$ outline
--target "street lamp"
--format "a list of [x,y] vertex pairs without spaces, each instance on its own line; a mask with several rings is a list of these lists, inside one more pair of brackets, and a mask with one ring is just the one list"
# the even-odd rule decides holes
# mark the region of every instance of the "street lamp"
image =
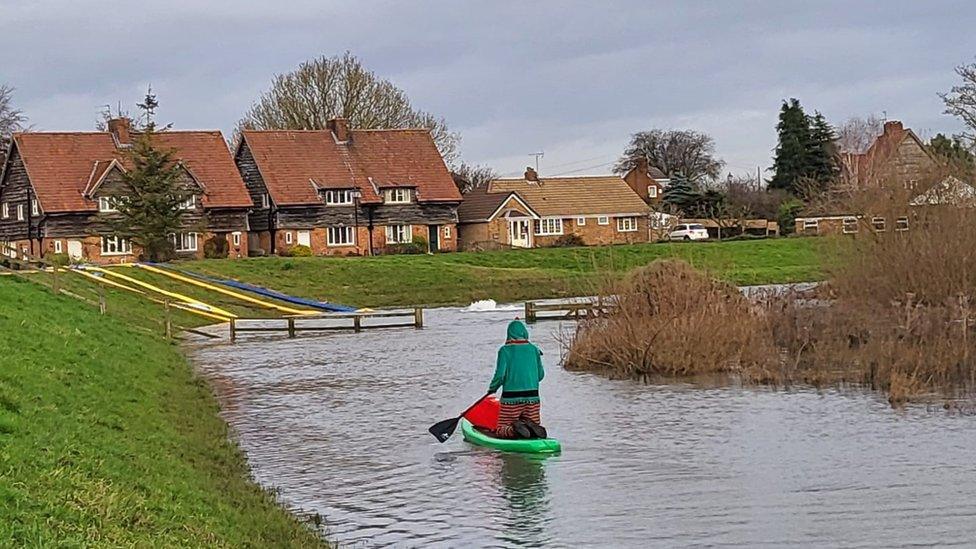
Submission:
[[[351,196],[353,201],[354,207],[354,242],[358,250],[359,245],[358,240],[358,213],[360,205],[360,201],[362,197],[362,193],[360,189],[356,188],[351,191]],[[371,237],[370,239],[370,247],[371,245]]]

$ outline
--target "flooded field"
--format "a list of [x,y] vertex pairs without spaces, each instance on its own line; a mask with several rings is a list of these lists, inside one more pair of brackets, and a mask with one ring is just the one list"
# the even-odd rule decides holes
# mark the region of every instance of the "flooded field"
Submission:
[[432,422],[456,415],[484,391],[491,376],[495,352],[516,309],[498,311],[484,305],[473,310],[428,310],[427,328],[285,340],[246,339],[236,344],[202,345],[192,350],[196,363],[212,381],[224,405],[224,417],[237,432],[259,483],[276,489],[287,506],[323,516],[331,537],[352,546],[569,546],[660,547],[693,546],[778,547],[787,545],[885,547],[970,545],[976,537],[976,511],[971,504],[976,490],[976,418],[918,406],[893,412],[879,395],[805,391],[783,392],[746,388],[701,388],[683,384],[645,385],[564,371],[559,367],[558,323],[539,323],[530,330],[544,351],[547,376],[543,385],[543,421],[563,444],[563,455],[541,460],[471,447],[458,434],[441,446],[425,430]]

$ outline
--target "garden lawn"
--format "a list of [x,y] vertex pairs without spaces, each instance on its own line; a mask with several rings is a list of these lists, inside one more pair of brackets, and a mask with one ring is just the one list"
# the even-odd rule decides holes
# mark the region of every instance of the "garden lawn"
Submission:
[[10,276],[0,277],[0,471],[0,539],[12,546],[57,547],[117,546],[171,547],[324,546],[318,535],[274,503],[274,497],[251,482],[242,453],[228,438],[227,426],[218,416],[218,406],[206,384],[195,376],[178,348],[164,339],[68,297],[56,296],[40,285]]
[[822,276],[820,251],[824,240],[811,238],[772,239],[698,243],[665,243],[604,247],[554,248],[420,255],[395,255],[372,257],[251,258],[235,260],[205,260],[180,263],[180,268],[261,285],[295,295],[363,307],[457,305],[488,298],[501,302],[585,295],[592,294],[597,284],[608,276],[616,276],[660,258],[680,258],[721,278],[740,285],[818,281]]

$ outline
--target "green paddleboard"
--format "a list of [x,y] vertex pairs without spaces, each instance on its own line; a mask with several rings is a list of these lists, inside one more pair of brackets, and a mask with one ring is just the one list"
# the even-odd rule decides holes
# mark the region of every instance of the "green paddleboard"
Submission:
[[461,418],[461,427],[464,439],[473,444],[505,451],[514,452],[540,454],[554,454],[561,452],[561,446],[558,440],[550,438],[544,439],[501,439],[493,437],[477,429],[467,419]]

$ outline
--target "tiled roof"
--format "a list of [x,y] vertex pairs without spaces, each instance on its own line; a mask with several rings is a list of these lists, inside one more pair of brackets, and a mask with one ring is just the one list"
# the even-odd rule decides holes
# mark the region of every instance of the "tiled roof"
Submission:
[[[539,178],[537,182],[524,179],[497,179],[490,182],[484,192],[489,195],[507,195],[513,191],[541,216],[563,216],[567,217],[591,215],[638,214],[649,213],[650,208],[619,176],[604,176],[568,177]],[[466,219],[459,210],[462,222]],[[485,204],[490,203],[489,199],[484,198]]]
[[464,195],[464,200],[458,208],[458,217],[461,222],[486,222],[511,195],[519,193],[507,192],[499,192],[491,193],[487,192],[489,185],[483,185],[473,189]]
[[429,132],[422,129],[396,129],[392,130],[351,130],[351,140],[338,143],[330,130],[294,130],[244,131],[243,135],[272,198],[278,205],[316,204],[322,202],[315,188],[359,188],[364,203],[381,201],[380,189],[392,187],[411,187],[416,189],[416,199],[420,202],[460,202],[462,198]]
[[911,129],[903,127],[902,123],[898,121],[890,121],[885,123],[882,134],[877,136],[871,146],[862,154],[853,155],[856,168],[856,174],[862,183],[877,175],[880,170],[884,169],[887,162],[905,139],[910,137],[916,141],[923,151],[929,153],[925,145]]
[[[15,133],[14,140],[20,153],[42,209],[49,213],[97,210],[97,203],[84,196],[86,190],[108,167],[114,158],[126,166],[128,162],[124,153],[117,148],[112,134],[103,132],[53,133]],[[156,137],[157,147],[175,150],[174,158],[182,162],[205,189],[203,205],[209,208],[234,207],[251,207],[253,204],[235,165],[222,135],[219,131],[168,131],[158,133]]]

